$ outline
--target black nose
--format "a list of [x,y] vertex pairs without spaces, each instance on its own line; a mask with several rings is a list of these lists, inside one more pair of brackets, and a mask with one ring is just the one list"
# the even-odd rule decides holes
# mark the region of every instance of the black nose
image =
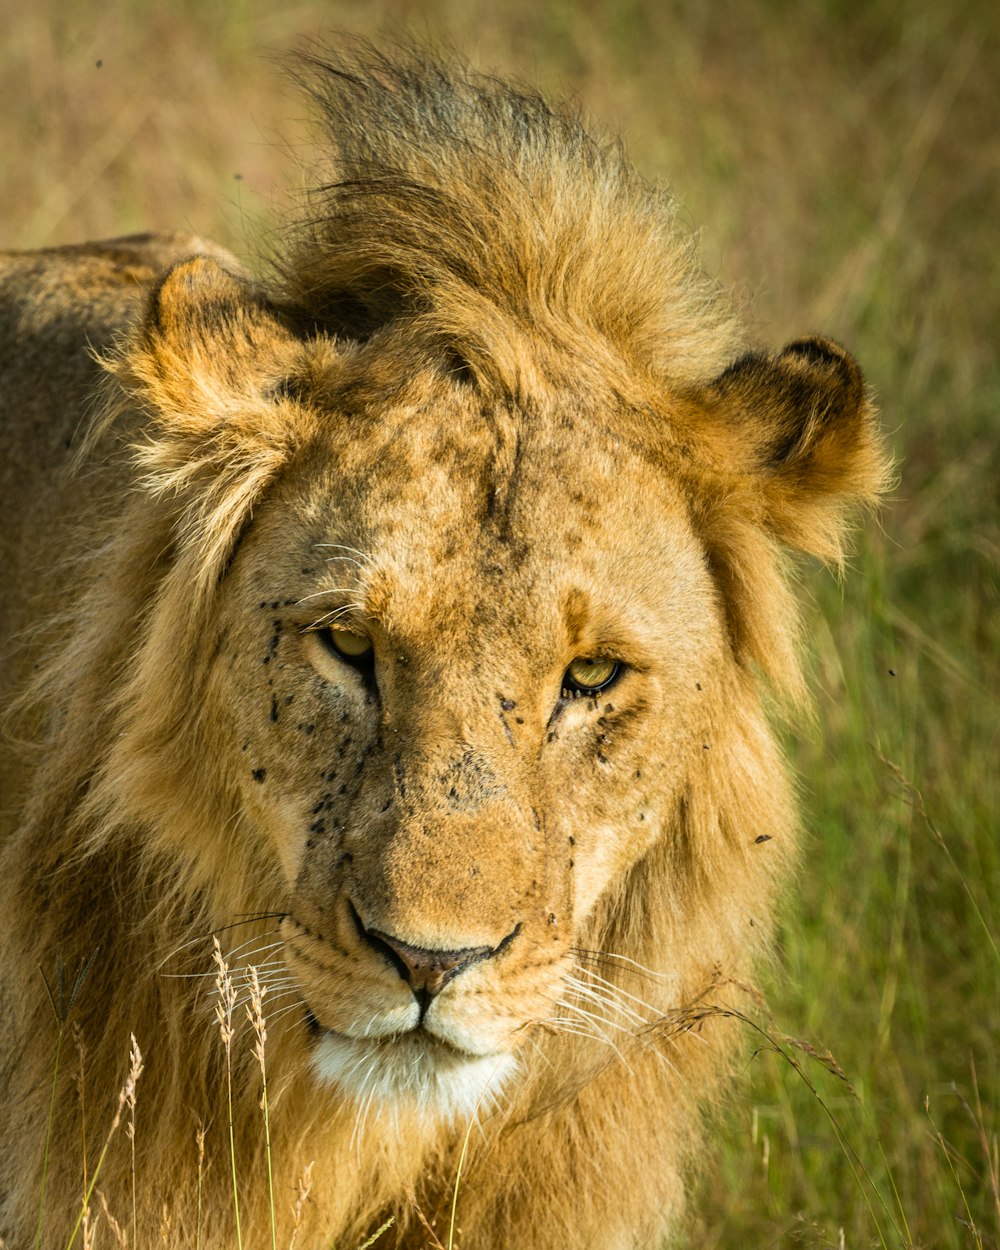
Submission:
[[492,948],[484,946],[453,950],[436,950],[417,947],[376,929],[367,929],[365,933],[366,940],[386,955],[418,996],[434,997],[450,979],[471,964],[487,958],[492,954]]
[[450,980],[472,964],[490,958],[506,947],[519,930],[520,925],[495,948],[485,945],[454,950],[434,949],[415,946],[381,930],[367,927],[352,904],[351,909],[359,934],[368,945],[381,952],[394,966],[403,980],[409,984],[418,998],[425,1002],[439,993]]

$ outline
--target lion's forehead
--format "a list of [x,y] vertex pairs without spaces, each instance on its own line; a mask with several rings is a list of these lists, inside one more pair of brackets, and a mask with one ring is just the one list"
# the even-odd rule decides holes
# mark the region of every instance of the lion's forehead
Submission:
[[682,562],[681,555],[695,545],[686,498],[681,486],[618,435],[611,423],[567,398],[546,407],[541,403],[496,417],[446,393],[438,402],[387,414],[377,427],[368,426],[347,446],[331,438],[322,472],[310,465],[301,487],[309,496],[313,522],[307,542],[340,544],[368,560],[370,586],[372,567],[380,569],[381,584],[438,601],[458,586],[483,585],[494,602],[519,593],[559,599],[570,584],[599,586],[611,578],[638,587],[653,578],[660,596],[665,570]]

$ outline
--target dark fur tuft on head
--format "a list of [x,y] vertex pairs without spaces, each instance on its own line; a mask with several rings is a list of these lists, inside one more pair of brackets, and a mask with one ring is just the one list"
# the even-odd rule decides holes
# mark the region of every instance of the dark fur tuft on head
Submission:
[[591,135],[571,106],[550,106],[533,90],[511,85],[425,51],[394,50],[391,56],[362,41],[349,41],[335,48],[313,48],[297,58],[292,71],[319,105],[326,126],[332,170],[310,196],[304,220],[276,263],[287,305],[299,316],[337,334],[360,339],[401,318],[420,320],[431,335],[468,362],[476,376],[519,371],[517,343],[525,338],[577,356],[614,353],[638,371],[690,382],[707,380],[733,357],[737,334],[726,303],[695,261],[692,239],[680,233],[671,196],[646,184],[635,172],[616,139]]

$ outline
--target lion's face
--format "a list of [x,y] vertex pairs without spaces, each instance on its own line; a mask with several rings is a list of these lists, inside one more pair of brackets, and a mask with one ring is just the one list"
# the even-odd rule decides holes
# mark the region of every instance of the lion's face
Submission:
[[231,710],[230,746],[243,809],[268,839],[283,869],[283,957],[309,1009],[318,1071],[356,1092],[416,1093],[465,1110],[512,1065],[510,1058],[533,1023],[558,1015],[562,980],[594,903],[660,837],[710,739],[706,702],[725,658],[717,597],[682,494],[665,472],[604,428],[596,405],[587,415],[556,401],[498,431],[463,385],[426,377],[374,421],[364,395],[335,412],[255,515],[230,571],[212,695]]
[[[119,802],[208,893],[221,923],[250,908],[280,915],[280,966],[272,983],[300,1014],[319,1073],[357,1096],[412,1097],[443,1112],[468,1111],[516,1065],[516,1052],[537,1026],[581,1027],[565,997],[575,961],[612,940],[614,923],[633,952],[655,928],[657,962],[668,980],[698,925],[740,944],[752,917],[731,902],[751,873],[758,894],[780,875],[781,853],[755,853],[774,789],[783,811],[782,775],[753,691],[755,666],[794,691],[793,619],[777,544],[836,556],[845,499],[877,489],[882,470],[859,370],[846,352],[823,340],[800,339],[772,357],[751,352],[699,387],[635,377],[595,340],[598,364],[520,339],[516,384],[454,370],[454,353],[406,319],[359,345],[293,332],[247,284],[198,259],[168,274],[126,356],[122,382],[154,416],[135,451],[160,518],[135,513],[158,560],[166,522],[175,544],[127,700],[135,709],[111,755]],[[655,892],[632,905],[655,845]]]

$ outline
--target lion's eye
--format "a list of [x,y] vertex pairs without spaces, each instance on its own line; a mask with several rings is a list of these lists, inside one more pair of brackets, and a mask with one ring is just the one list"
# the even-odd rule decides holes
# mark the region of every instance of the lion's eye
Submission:
[[323,626],[305,627],[304,645],[306,654],[324,681],[342,685],[345,679],[345,668],[352,668],[360,678],[369,694],[377,697],[378,691],[376,672],[376,652],[372,639],[367,633],[337,625]]
[[617,661],[602,657],[578,657],[568,667],[563,679],[563,688],[573,693],[588,694],[595,694],[609,687],[618,677],[623,666]]
[[330,628],[322,634],[333,651],[350,662],[357,662],[370,656],[373,646],[371,639],[366,635],[353,631],[340,628]]

